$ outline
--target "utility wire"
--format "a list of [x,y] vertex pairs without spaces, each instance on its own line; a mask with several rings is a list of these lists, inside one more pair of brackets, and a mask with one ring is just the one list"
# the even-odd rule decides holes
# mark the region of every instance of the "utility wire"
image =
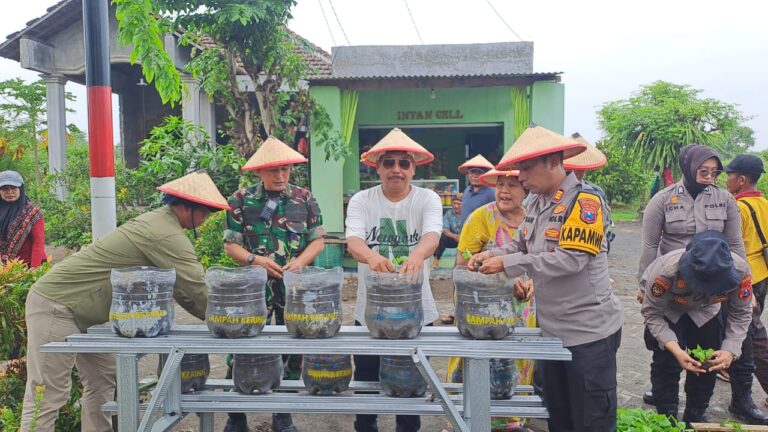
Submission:
[[422,38],[417,25],[411,11],[407,0],[404,0],[404,2],[411,20],[416,31],[418,38],[423,46],[424,42]]
[[493,5],[490,0],[486,0],[487,3],[496,15],[507,28],[521,41],[523,41],[523,38],[518,35],[514,30],[504,19],[501,15],[496,9]]
[[337,47],[337,44],[333,33],[326,15],[322,2],[322,0],[318,0],[319,5],[326,24],[327,28],[332,39],[333,45]]
[[334,6],[332,0],[328,0],[335,17],[337,22],[341,29],[343,35],[347,43],[347,45],[351,45],[351,44],[348,38],[340,21]]

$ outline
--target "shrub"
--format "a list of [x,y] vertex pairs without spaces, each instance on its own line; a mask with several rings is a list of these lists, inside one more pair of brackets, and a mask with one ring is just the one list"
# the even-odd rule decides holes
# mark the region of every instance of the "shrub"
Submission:
[[25,302],[30,286],[50,268],[48,263],[43,263],[39,268],[29,269],[25,263],[19,260],[12,260],[5,263],[0,269],[0,359],[14,359],[24,356],[26,348]]
[[220,266],[233,267],[238,266],[224,251],[223,233],[225,228],[226,211],[219,211],[211,215],[197,230],[197,239],[192,239],[197,256],[204,268],[208,268],[212,266]]
[[587,173],[586,179],[600,185],[605,191],[609,202],[613,205],[617,203],[631,204],[647,198],[647,191],[654,175],[651,169],[638,160],[632,158],[618,146],[598,142],[597,147],[606,154],[608,161],[606,165],[597,170]]

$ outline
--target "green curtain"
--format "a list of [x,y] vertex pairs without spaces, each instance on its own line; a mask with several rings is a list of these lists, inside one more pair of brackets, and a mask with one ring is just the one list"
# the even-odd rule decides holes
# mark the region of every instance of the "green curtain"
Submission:
[[528,96],[528,86],[525,87],[513,87],[511,90],[511,99],[513,108],[514,118],[513,128],[515,141],[529,125],[531,122],[530,106]]
[[358,104],[359,94],[357,90],[343,90],[341,93],[341,132],[344,146],[349,146],[353,132]]

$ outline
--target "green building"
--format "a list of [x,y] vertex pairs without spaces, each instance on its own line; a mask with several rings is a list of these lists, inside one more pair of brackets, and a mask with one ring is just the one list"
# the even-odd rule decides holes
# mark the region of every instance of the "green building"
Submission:
[[460,164],[477,154],[482,154],[493,163],[497,162],[519,133],[532,122],[563,134],[564,90],[559,73],[533,73],[533,42],[459,45],[377,46],[354,46],[333,48],[331,73],[309,78],[310,92],[329,114],[336,130],[353,155],[345,161],[326,161],[322,146],[311,145],[311,186],[323,213],[325,227],[330,234],[343,238],[345,203],[353,192],[376,184],[376,171],[360,163],[359,155],[374,144],[392,128],[396,126],[436,155],[435,162],[417,169],[415,184],[432,188],[445,197],[464,189],[466,180],[456,170]]

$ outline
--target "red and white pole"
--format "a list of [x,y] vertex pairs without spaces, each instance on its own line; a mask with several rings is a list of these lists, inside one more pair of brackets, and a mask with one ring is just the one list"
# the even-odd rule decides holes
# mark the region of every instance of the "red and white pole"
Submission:
[[112,93],[110,77],[108,0],[82,0],[83,11],[88,112],[88,131],[91,189],[92,236],[94,241],[110,232],[116,228],[116,206],[112,106]]

